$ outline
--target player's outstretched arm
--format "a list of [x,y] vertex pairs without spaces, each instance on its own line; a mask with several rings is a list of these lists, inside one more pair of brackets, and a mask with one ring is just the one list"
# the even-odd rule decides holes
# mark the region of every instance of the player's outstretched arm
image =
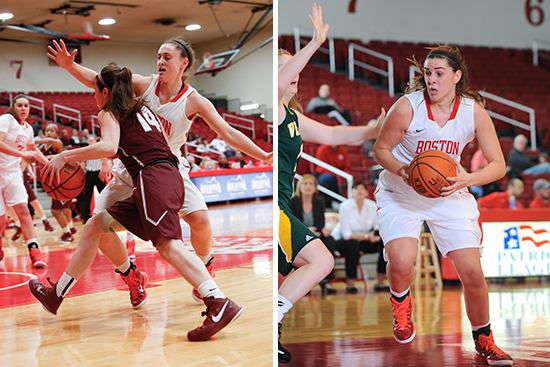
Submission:
[[187,107],[193,111],[190,113],[186,111],[187,115],[192,115],[199,114],[212,129],[221,136],[223,140],[233,148],[237,149],[250,156],[269,164],[273,163],[273,156],[272,152],[268,153],[261,149],[244,134],[230,126],[219,114],[209,100],[197,93],[192,93],[189,98]]
[[313,55],[326,39],[326,35],[329,28],[329,24],[323,24],[322,15],[322,8],[315,3],[312,7],[312,15],[309,16],[314,29],[314,35],[311,41],[287,62],[279,68],[278,75],[278,100],[280,101],[291,83],[307,64]]
[[380,126],[383,122],[385,117],[385,111],[382,107],[381,112],[378,118],[376,124],[361,126],[330,126],[322,124],[296,111],[299,121],[300,131],[303,140],[320,144],[331,145],[344,145],[375,138],[378,136]]

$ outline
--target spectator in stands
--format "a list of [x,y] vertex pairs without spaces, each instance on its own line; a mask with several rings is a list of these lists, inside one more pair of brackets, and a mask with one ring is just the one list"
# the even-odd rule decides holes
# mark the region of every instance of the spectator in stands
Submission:
[[[317,184],[317,180],[312,174],[306,174],[298,181],[294,194],[290,200],[290,209],[293,215],[303,223],[316,235],[320,238],[330,252],[334,255],[335,248],[336,244],[334,239],[331,235],[331,231],[325,227],[325,209],[324,200],[318,196]],[[319,283],[323,293],[335,294],[336,290],[330,285],[330,279],[334,278],[334,270]]]
[[39,131],[43,130],[42,126],[43,122],[41,119],[37,119],[32,126],[34,136],[38,136],[39,132]]
[[223,140],[219,134],[217,134],[215,139],[214,139],[209,143],[208,147],[210,147],[215,150],[226,155],[226,157],[234,156],[234,152],[229,145]]
[[88,140],[90,136],[89,131],[89,130],[85,128],[85,129],[82,130],[82,135],[80,139],[80,143],[82,146],[86,146],[90,144],[89,143]]
[[[85,185],[84,189],[77,198],[77,206],[84,225],[91,216],[91,210],[90,208],[95,186],[100,194],[105,187],[106,183],[101,177],[107,177],[108,169],[108,165],[102,166],[102,159],[95,159],[91,160],[87,160],[85,164]],[[87,140],[89,145],[93,145],[97,142],[97,138],[93,135],[89,135]],[[106,170],[103,175],[99,175],[102,169]]]
[[322,84],[318,91],[318,96],[311,99],[306,108],[304,112],[314,112],[320,114],[325,114],[330,117],[334,117],[341,125],[347,126],[352,124],[352,116],[351,111],[347,110],[343,110],[330,96],[330,87],[326,84]]
[[60,140],[62,141],[64,148],[68,148],[67,147],[72,144],[71,143],[70,139],[68,135],[68,131],[66,129],[62,129],[61,132]]
[[389,287],[384,284],[386,276],[386,262],[383,255],[384,245],[378,233],[377,214],[376,216],[377,207],[374,201],[367,198],[367,185],[362,181],[354,181],[352,188],[352,198],[345,201],[340,205],[339,212],[339,226],[341,240],[336,241],[336,249],[341,255],[345,257],[347,285],[346,293],[357,293],[357,289],[354,285],[357,275],[357,268],[360,256],[360,252],[367,253],[379,253],[376,278],[374,289],[377,291],[389,291]]
[[77,129],[72,129],[72,134],[70,140],[70,145],[73,147],[79,146],[81,142],[79,135],[79,130]]
[[[328,145],[320,145],[316,152],[316,158],[343,171],[350,171],[350,163],[347,148],[341,145],[330,146]],[[317,166],[316,171],[319,175],[317,177],[320,185],[325,187],[334,192],[339,193],[337,176],[327,169]],[[330,207],[333,201],[331,197],[325,195],[325,204]]]
[[524,189],[524,184],[522,180],[518,178],[513,178],[508,181],[507,186],[505,192],[495,192],[478,199],[478,204],[481,208],[488,209],[512,209],[523,208],[523,206],[517,199],[522,196]]
[[206,139],[202,137],[198,136],[194,142],[196,144],[197,148],[197,152],[202,153],[207,152],[208,147],[208,143]]
[[218,158],[218,165],[220,169],[230,169],[231,167],[230,163],[228,162],[227,158],[224,154],[220,154]]
[[243,157],[243,155],[241,151],[237,150],[235,153],[234,162],[238,164],[240,167],[241,168],[247,167],[249,166],[249,162],[246,161]]
[[550,173],[550,164],[546,156],[542,155],[536,156],[528,156],[525,151],[528,140],[524,135],[520,134],[515,137],[513,143],[513,147],[508,156],[507,163],[510,168],[509,175],[511,177],[517,177],[522,174],[531,174],[535,176],[542,173]]
[[211,160],[209,156],[205,156],[200,163],[200,166],[205,168],[203,169],[205,170],[214,170],[215,168],[215,163]]
[[550,208],[550,182],[544,179],[539,179],[534,182],[533,188],[535,197],[534,198],[529,205],[529,208]]
[[191,172],[201,171],[201,170],[200,166],[196,164],[195,156],[189,154],[186,158],[189,163]]

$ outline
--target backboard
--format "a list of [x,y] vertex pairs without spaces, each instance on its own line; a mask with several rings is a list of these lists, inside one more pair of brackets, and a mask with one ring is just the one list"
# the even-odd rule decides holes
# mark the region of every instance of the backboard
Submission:
[[196,75],[209,72],[213,72],[225,69],[229,66],[235,57],[241,50],[239,49],[232,50],[204,57],[203,62],[196,71],[195,74]]

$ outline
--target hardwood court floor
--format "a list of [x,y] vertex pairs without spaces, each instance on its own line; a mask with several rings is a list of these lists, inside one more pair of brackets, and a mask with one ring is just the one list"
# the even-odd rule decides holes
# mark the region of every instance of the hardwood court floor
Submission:
[[[341,287],[337,295],[325,296],[320,294],[319,287],[315,287],[311,295],[300,300],[283,319],[282,343],[292,354],[292,360],[287,366],[317,367],[358,366],[378,367],[417,366],[428,367],[471,366],[474,349],[470,325],[465,312],[461,289],[457,287],[446,287],[438,293],[432,289],[411,289],[414,302],[413,319],[415,323],[417,335],[410,344],[401,345],[392,338],[392,309],[389,299],[389,293],[377,293],[369,290],[366,294],[346,295]],[[550,287],[530,278],[526,284],[504,286],[490,284],[490,310],[493,333],[497,345],[514,358],[514,366],[527,367],[550,366]]]
[[[58,242],[59,232],[45,233],[40,223],[37,227],[43,255],[49,266],[43,270],[31,268],[26,249],[20,240],[13,242],[9,239],[14,231],[7,231],[3,241],[6,257],[0,264],[0,366],[57,366],[233,366],[273,366],[273,284],[272,201],[216,207],[210,211],[214,232],[215,280],[226,295],[245,308],[240,318],[208,342],[189,342],[186,337],[187,332],[202,324],[201,312],[206,308],[191,298],[191,286],[158,256],[151,244],[139,241],[136,245],[136,265],[150,275],[147,291],[149,295],[148,303],[138,311],[131,308],[128,289],[103,255],[98,254],[92,266],[79,281],[62,304],[56,316],[47,313],[30,294],[26,284],[30,278],[36,277],[45,284],[48,276],[55,281],[60,277],[76,246],[61,247]],[[82,224],[77,224],[76,244],[82,231]]]

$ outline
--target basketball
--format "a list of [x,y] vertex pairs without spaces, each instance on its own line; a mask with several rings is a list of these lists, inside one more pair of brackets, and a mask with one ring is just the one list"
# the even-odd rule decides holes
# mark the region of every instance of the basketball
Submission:
[[445,153],[437,150],[429,150],[418,154],[411,162],[409,166],[409,177],[410,183],[414,190],[421,195],[431,198],[441,197],[442,188],[450,186],[450,182],[445,179],[448,177],[455,177],[457,173],[456,165],[452,158]]
[[84,187],[85,183],[85,173],[78,162],[68,162],[59,173],[60,179],[60,183],[54,178],[50,187],[47,183],[45,178],[42,174],[42,186],[45,192],[51,197],[56,200],[63,201],[71,200],[80,194]]

